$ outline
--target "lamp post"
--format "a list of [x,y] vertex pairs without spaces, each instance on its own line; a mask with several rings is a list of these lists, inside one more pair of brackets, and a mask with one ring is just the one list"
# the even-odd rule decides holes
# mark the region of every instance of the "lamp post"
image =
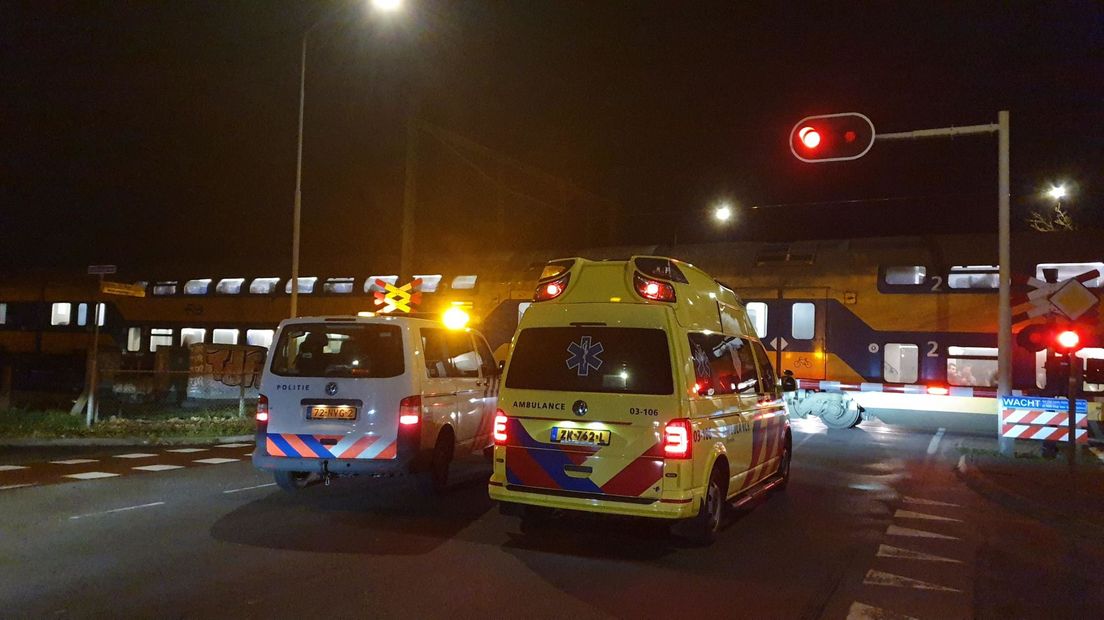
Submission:
[[[325,16],[313,23],[302,35],[301,44],[298,123],[296,173],[296,182],[293,211],[292,265],[290,301],[290,318],[298,316],[298,290],[300,255],[302,158],[304,127],[305,88],[307,49],[310,33],[325,20]],[[371,0],[370,5],[376,12],[387,13],[395,12],[401,9],[403,0]]]

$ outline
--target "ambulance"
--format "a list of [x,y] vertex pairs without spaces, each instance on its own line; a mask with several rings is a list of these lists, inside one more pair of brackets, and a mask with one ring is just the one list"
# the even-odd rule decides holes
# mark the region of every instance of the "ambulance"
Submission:
[[787,485],[792,449],[790,422],[770,362],[736,293],[692,265],[666,257],[638,256],[624,261],[594,261],[578,258],[553,261],[545,267],[534,296],[512,340],[493,426],[493,470],[488,492],[506,514],[521,516],[523,522],[543,520],[556,510],[581,511],[668,520],[676,533],[703,544],[715,540],[725,508]]
[[443,318],[407,315],[328,316],[287,319],[279,325],[262,377],[257,413],[257,439],[252,461],[257,468],[272,472],[279,487],[290,492],[337,475],[381,475],[414,474],[419,487],[430,493],[441,491],[447,485],[449,469],[454,457],[481,460],[490,449],[491,422],[495,411],[500,370],[483,335],[450,318],[452,309]]

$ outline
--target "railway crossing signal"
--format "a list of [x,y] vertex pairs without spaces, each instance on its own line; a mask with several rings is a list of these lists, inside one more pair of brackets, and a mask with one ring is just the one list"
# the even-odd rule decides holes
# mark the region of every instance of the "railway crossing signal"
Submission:
[[874,143],[875,131],[872,121],[865,115],[858,113],[841,113],[806,117],[795,124],[790,134],[790,147],[795,157],[805,162],[812,163],[853,160],[861,157],[867,153]]

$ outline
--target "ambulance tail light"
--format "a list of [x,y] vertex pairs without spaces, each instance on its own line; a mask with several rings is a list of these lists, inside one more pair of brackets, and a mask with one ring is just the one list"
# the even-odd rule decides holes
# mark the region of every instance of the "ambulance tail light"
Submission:
[[637,293],[646,299],[657,301],[670,302],[674,302],[676,298],[675,292],[672,284],[659,280],[647,278],[638,273],[634,273],[634,287]]
[[399,411],[399,424],[402,426],[413,426],[418,424],[421,419],[421,395],[404,397],[400,402]]
[[682,459],[688,459],[692,457],[691,430],[691,424],[689,419],[675,419],[665,425],[663,441],[664,454],[667,458]]
[[537,302],[550,300],[558,297],[563,293],[566,288],[570,278],[569,273],[550,281],[539,283],[533,297],[533,301]]
[[496,413],[493,424],[493,428],[492,435],[495,445],[505,445],[508,438],[507,429],[507,424],[508,418],[500,408]]
[[255,418],[258,425],[266,425],[269,419],[269,401],[266,395],[261,394],[258,399]]

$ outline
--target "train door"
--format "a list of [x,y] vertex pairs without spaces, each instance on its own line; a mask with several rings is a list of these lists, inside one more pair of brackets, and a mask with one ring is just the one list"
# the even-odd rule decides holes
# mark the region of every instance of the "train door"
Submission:
[[790,369],[796,378],[816,380],[826,379],[826,356],[825,321],[827,288],[743,288],[736,291],[744,301],[750,318],[778,374]]

